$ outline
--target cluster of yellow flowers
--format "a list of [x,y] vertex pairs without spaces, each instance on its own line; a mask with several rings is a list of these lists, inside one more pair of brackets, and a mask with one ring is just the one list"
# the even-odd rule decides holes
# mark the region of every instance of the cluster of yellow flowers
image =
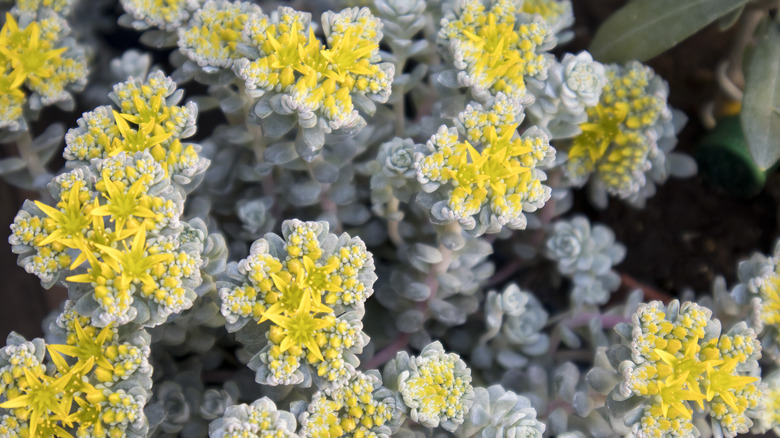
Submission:
[[348,437],[363,438],[385,436],[389,436],[390,430],[389,425],[394,418],[395,406],[394,399],[391,392],[381,386],[381,379],[377,371],[370,371],[366,373],[357,372],[344,386],[329,392],[319,391],[314,395],[305,412],[301,415],[301,436],[308,438],[331,438]]
[[145,79],[135,78],[116,84],[110,96],[119,111],[109,106],[102,106],[84,114],[77,122],[79,127],[69,130],[66,136],[66,147],[63,155],[69,161],[68,165],[72,167],[88,164],[91,159],[112,157],[122,153],[129,155],[145,151],[161,166],[167,176],[177,185],[186,187],[194,177],[203,173],[209,161],[199,156],[200,146],[181,142],[195,133],[196,127],[197,107],[194,102],[188,102],[183,106],[177,105],[183,94],[176,91],[176,84],[161,71],[155,71]]
[[[0,375],[4,381],[0,388],[0,394],[5,400],[0,406],[0,435],[7,437],[73,437],[72,432],[76,430],[76,436],[101,438],[145,435],[147,426],[143,412],[143,407],[150,394],[135,382],[150,382],[152,369],[148,362],[149,352],[149,335],[141,330],[126,334],[120,339],[117,329],[109,325],[100,330],[88,325],[88,319],[78,316],[69,304],[56,323],[66,336],[66,344],[46,345],[41,338],[29,342],[14,333],[9,336],[7,346],[0,350]],[[51,361],[49,368],[43,361],[47,350]]]
[[727,334],[718,335],[717,321],[711,321],[711,310],[689,302],[680,304],[674,300],[666,309],[659,301],[641,305],[634,317],[633,337],[631,341],[632,359],[621,364],[621,371],[625,379],[619,389],[624,396],[634,395],[647,398],[647,405],[637,426],[643,437],[687,436],[693,429],[692,416],[694,404],[703,410],[706,406],[714,423],[729,437],[748,431],[761,397],[758,387],[760,378],[751,375],[757,368],[756,360],[760,357],[761,347],[754,332],[743,323],[736,326]]
[[179,30],[179,47],[182,52],[208,71],[231,67],[244,83],[246,92],[253,97],[259,97],[271,91],[282,95],[282,104],[289,113],[298,112],[301,127],[312,128],[318,125],[318,116],[322,117],[321,129],[329,130],[355,126],[362,121],[353,103],[353,96],[367,97],[384,103],[390,94],[394,71],[392,63],[379,63],[379,41],[382,37],[380,20],[372,15],[368,8],[352,8],[336,13],[329,11],[323,14],[322,23],[327,45],[323,44],[315,35],[310,14],[296,11],[288,7],[280,7],[270,17],[262,13],[260,8],[251,2],[208,1],[193,17],[188,26]]
[[540,130],[532,127],[521,136],[517,134],[519,107],[500,92],[487,110],[475,104],[458,116],[467,140],[460,141],[457,129],[443,126],[427,142],[425,154],[419,152],[415,157],[417,176],[425,191],[432,192],[443,186],[445,200],[442,206],[434,206],[433,216],[445,220],[458,220],[465,229],[481,234],[485,232],[498,232],[503,225],[515,229],[523,229],[527,223],[523,211],[534,211],[544,205],[551,193],[550,188],[542,184],[546,176],[538,167],[552,161],[555,151],[549,144],[548,137]]
[[587,109],[588,121],[580,125],[582,133],[574,138],[565,168],[568,177],[576,184],[583,184],[592,175],[611,193],[626,198],[636,194],[646,183],[646,173],[653,163],[647,158],[659,152],[655,141],[660,137],[655,131],[658,122],[672,117],[666,101],[666,89],[661,85],[661,81],[648,66],[635,62],[624,67],[613,65],[607,67],[607,83],[602,92],[599,105]]
[[255,363],[258,381],[272,385],[301,383],[309,369],[302,367],[302,360],[315,367],[317,376],[333,387],[342,385],[353,375],[357,360],[354,354],[361,351],[366,339],[361,322],[364,301],[371,295],[373,283],[376,279],[372,257],[361,240],[344,234],[339,237],[328,233],[327,222],[307,222],[288,220],[282,224],[283,238],[271,233],[254,243],[249,256],[233,267],[235,283],[222,283],[220,287],[221,310],[228,322],[228,329],[236,330],[251,320],[261,323],[268,321],[267,345],[259,354]]
[[169,31],[174,31],[187,23],[192,15],[204,2],[203,0],[120,0],[124,10],[128,12],[133,19],[132,26],[138,29],[145,29],[151,27],[157,27]]
[[[68,280],[72,299],[75,295],[96,302],[91,324],[102,327],[110,323],[123,324],[133,321],[141,324],[154,325],[161,323],[171,314],[190,307],[196,295],[193,289],[201,283],[200,272],[202,243],[189,238],[187,233],[192,227],[179,219],[183,209],[184,184],[191,182],[190,178],[205,168],[207,161],[199,158],[194,145],[183,147],[177,137],[186,134],[190,123],[181,108],[166,104],[165,97],[172,93],[170,80],[154,73],[142,86],[133,80],[115,86],[114,95],[119,96],[121,112],[113,111],[113,121],[89,126],[91,120],[103,120],[97,114],[107,115],[106,109],[85,114],[78,128],[68,133],[66,157],[77,158],[69,163],[76,169],[55,178],[50,185],[56,205],[27,202],[15,219],[9,240],[26,270],[39,276],[46,286],[54,284],[62,272],[71,271]],[[146,305],[141,312],[133,304],[138,298]],[[83,161],[95,157],[86,167]],[[130,123],[140,126],[136,131]]]
[[466,0],[461,2],[455,2],[455,10],[447,14],[443,20],[439,36],[440,43],[448,47],[455,67],[459,70],[458,80],[461,85],[470,87],[474,95],[481,99],[500,92],[515,100],[522,100],[526,95],[526,78],[544,79],[551,62],[543,52],[554,44],[547,26],[540,16],[528,23],[518,21],[518,14],[523,11],[515,0],[500,0],[493,2],[489,10],[485,6],[482,0]]
[[62,14],[68,11],[71,2],[63,1],[18,1],[10,14],[6,12],[3,25],[0,31],[0,128],[16,130],[25,128],[23,113],[27,105],[35,111],[44,106],[72,99],[68,91],[77,91],[83,88],[86,83],[87,69],[85,56],[82,49],[66,38],[71,30]]
[[437,341],[426,346],[417,357],[410,357],[404,352],[399,352],[395,360],[388,363],[384,371],[386,376],[391,375],[397,376],[397,389],[401,395],[403,403],[410,414],[412,420],[424,426],[433,428],[441,426],[448,431],[453,431],[462,424],[474,400],[474,390],[471,384],[471,371],[457,354],[445,352],[440,342]]
[[757,287],[760,300],[759,314],[764,330],[771,332],[774,337],[775,344],[780,345],[780,264],[777,260],[777,250],[775,256],[771,259],[772,267],[768,274],[762,278]]

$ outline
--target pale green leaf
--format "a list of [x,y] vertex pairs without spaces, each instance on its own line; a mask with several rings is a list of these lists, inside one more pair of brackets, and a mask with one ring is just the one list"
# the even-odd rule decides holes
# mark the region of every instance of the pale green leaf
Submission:
[[595,58],[602,62],[614,62],[621,63],[633,60],[645,61],[669,49],[719,18],[741,7],[748,0],[634,0],[616,12],[606,20],[598,30],[591,44],[590,51]]
[[764,170],[770,167],[780,158],[780,97],[780,25],[773,21],[768,20],[765,27],[759,32],[758,42],[747,67],[746,84],[741,118],[750,153],[757,165]]

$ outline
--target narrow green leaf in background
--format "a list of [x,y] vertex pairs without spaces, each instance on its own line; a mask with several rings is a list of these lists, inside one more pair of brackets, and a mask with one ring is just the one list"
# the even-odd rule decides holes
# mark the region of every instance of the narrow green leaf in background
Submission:
[[616,12],[606,20],[598,30],[589,49],[595,59],[605,63],[612,62],[621,63],[633,60],[645,61],[672,47],[721,17],[743,6],[748,0],[634,0]]
[[741,120],[751,155],[758,166],[763,169],[771,167],[780,157],[780,83],[780,24],[768,19],[758,37],[758,43],[747,66],[746,83]]

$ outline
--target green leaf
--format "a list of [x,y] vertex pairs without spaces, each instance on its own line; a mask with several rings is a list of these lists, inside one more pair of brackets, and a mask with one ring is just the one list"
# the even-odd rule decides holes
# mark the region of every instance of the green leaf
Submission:
[[777,162],[780,157],[780,92],[780,24],[767,19],[766,25],[759,33],[757,45],[747,66],[746,82],[741,119],[749,150],[754,161],[762,169],[767,169]]
[[606,20],[598,30],[592,42],[589,50],[596,59],[602,62],[612,62],[621,63],[633,60],[645,61],[672,47],[721,17],[741,7],[748,0],[634,0],[616,12]]

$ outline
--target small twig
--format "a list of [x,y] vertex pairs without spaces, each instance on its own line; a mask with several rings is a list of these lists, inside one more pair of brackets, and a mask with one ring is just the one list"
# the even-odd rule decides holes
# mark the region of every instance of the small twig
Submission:
[[631,321],[630,319],[619,315],[604,314],[596,313],[586,312],[575,315],[573,318],[563,320],[561,324],[568,328],[577,328],[586,326],[594,319],[599,319],[601,323],[602,328],[610,329],[621,323],[627,323]]
[[520,258],[516,258],[502,267],[492,275],[484,287],[492,287],[501,284],[509,279],[519,271],[525,264],[527,260]]
[[638,281],[626,273],[621,273],[620,275],[622,284],[629,289],[641,289],[643,292],[646,298],[650,299],[659,300],[665,303],[670,302],[673,298],[668,294],[661,292],[654,288]]
[[397,338],[378,352],[368,361],[365,364],[366,369],[376,369],[390,360],[395,356],[397,352],[405,348],[408,343],[410,337],[410,333],[401,333]]

